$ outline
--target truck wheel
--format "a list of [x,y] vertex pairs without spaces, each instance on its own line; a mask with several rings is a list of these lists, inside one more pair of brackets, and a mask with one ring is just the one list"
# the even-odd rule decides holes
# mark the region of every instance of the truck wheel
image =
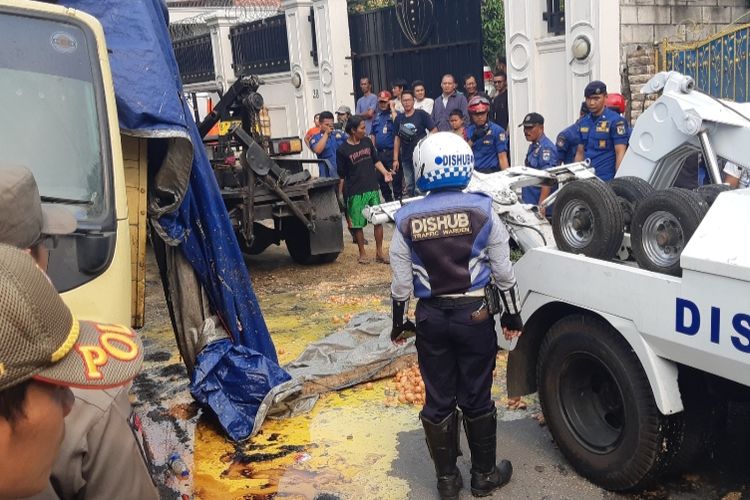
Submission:
[[695,192],[680,188],[669,188],[664,190],[656,191],[637,205],[631,228],[631,245],[634,256],[641,268],[676,276],[681,275],[680,260],[681,253],[708,210],[708,204]]
[[309,265],[317,263],[317,257],[311,254],[309,231],[297,217],[287,217],[282,220],[282,235],[285,241],[289,255],[297,264]]
[[541,406],[551,433],[562,453],[580,474],[603,488],[616,491],[641,488],[660,475],[669,459],[669,455],[678,430],[671,422],[672,417],[663,416],[658,410],[643,368],[627,342],[608,324],[601,319],[582,315],[576,315],[561,319],[550,328],[541,346],[537,368],[537,381]]
[[635,205],[640,201],[647,197],[654,189],[648,182],[638,177],[630,176],[616,178],[609,182],[609,186],[617,196],[623,213],[624,228],[625,232],[630,233],[630,226],[635,209]]
[[566,252],[581,254],[594,258],[611,259],[619,250],[623,236],[623,216],[616,196],[607,184],[597,179],[571,182],[562,188],[554,204],[553,219],[552,224],[555,241],[559,249]]
[[718,430],[726,419],[727,413],[726,402],[712,391],[707,382],[705,374],[696,370],[680,366],[679,381],[680,392],[684,407],[680,438],[675,454],[669,465],[668,473],[682,473],[714,447],[717,439]]
[[733,189],[729,185],[723,184],[709,184],[702,186],[698,187],[695,191],[705,200],[709,207],[713,205],[714,202],[720,193]]
[[304,265],[311,265],[335,262],[340,252],[333,252],[315,255],[311,254],[310,233],[298,218],[292,217],[288,217],[282,220],[282,235],[286,243],[287,249],[291,257],[296,263]]

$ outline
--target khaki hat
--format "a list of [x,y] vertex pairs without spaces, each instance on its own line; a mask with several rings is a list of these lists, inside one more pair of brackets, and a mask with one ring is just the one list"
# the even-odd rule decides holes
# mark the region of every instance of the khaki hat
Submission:
[[336,112],[337,116],[339,114],[351,114],[351,109],[350,107],[345,105],[340,105]]
[[32,173],[28,168],[15,166],[0,168],[0,232],[0,242],[13,245],[19,248],[28,248],[38,241],[42,235],[60,235],[69,234],[75,231],[77,222],[71,213],[58,205],[42,204],[37,185]]
[[79,321],[74,317],[52,285],[27,252],[0,243],[0,391],[32,379],[63,386],[98,389],[124,385],[138,374],[143,358],[143,346],[136,333],[126,326]]

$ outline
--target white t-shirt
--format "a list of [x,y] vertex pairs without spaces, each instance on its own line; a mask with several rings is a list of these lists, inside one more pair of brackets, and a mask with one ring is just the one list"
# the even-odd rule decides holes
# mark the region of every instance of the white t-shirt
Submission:
[[431,115],[433,109],[434,103],[434,99],[426,97],[421,101],[416,101],[414,105],[415,109],[421,109]]
[[750,168],[739,166],[729,161],[727,161],[723,170],[727,174],[739,179],[738,188],[746,188],[750,187]]

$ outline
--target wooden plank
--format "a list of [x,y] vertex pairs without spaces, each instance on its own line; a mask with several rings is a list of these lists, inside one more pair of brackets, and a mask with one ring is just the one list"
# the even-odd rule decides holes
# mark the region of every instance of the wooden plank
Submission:
[[145,273],[146,241],[147,173],[146,140],[122,135],[123,155],[125,159],[125,177],[128,202],[128,221],[130,230],[131,250],[131,258],[132,326],[136,328],[142,327],[145,319]]
[[378,364],[362,366],[352,370],[338,374],[320,378],[313,381],[308,381],[303,384],[302,395],[321,394],[338,390],[348,387],[366,382],[394,376],[399,371],[418,362],[416,354],[408,354],[397,358],[382,368],[375,368]]

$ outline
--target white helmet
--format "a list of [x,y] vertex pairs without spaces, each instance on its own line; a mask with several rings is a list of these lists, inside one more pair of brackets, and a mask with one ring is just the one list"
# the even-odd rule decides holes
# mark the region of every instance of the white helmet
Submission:
[[474,156],[472,150],[466,141],[453,132],[440,132],[427,135],[417,145],[413,154],[413,162],[418,189],[423,192],[449,188],[465,188],[469,183],[474,167]]

